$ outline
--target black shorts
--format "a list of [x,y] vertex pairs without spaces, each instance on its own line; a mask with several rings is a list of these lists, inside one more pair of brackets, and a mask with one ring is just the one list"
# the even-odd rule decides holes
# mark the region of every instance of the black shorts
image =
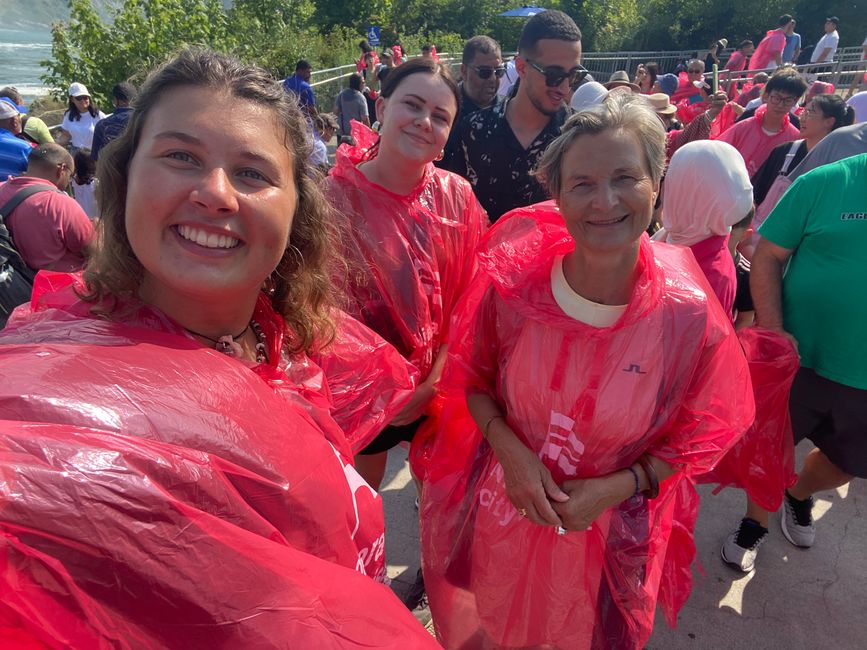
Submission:
[[395,426],[388,426],[366,447],[357,454],[361,455],[371,455],[387,451],[404,441],[412,441],[416,432],[427,417],[423,416],[410,424]]
[[789,404],[795,445],[805,438],[810,439],[836,466],[847,473],[860,478],[867,478],[867,390],[850,387],[825,378],[808,368],[800,368],[792,385]]

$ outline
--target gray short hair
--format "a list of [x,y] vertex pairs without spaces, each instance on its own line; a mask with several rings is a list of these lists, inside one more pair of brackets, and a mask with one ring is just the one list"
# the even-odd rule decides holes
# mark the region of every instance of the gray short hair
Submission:
[[535,177],[545,186],[552,198],[558,198],[562,183],[562,162],[565,155],[576,139],[583,135],[596,135],[612,129],[622,129],[632,133],[636,136],[643,151],[647,170],[654,184],[659,183],[665,167],[666,147],[666,133],[661,121],[647,99],[639,95],[618,92],[610,94],[605,101],[589,110],[581,111],[569,118],[562,128],[561,135],[552,142],[543,155],[534,173]]

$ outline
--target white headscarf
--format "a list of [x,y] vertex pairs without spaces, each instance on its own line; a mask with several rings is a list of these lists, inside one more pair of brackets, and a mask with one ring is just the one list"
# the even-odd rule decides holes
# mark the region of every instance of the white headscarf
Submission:
[[700,140],[689,143],[678,149],[672,157],[665,177],[663,196],[663,223],[666,233],[666,242],[690,246],[713,236],[729,234],[732,225],[746,217],[753,204],[753,191],[743,157],[733,146],[721,141]]
[[570,101],[570,106],[576,111],[588,110],[602,103],[607,96],[609,91],[601,84],[595,81],[591,81],[578,86]]

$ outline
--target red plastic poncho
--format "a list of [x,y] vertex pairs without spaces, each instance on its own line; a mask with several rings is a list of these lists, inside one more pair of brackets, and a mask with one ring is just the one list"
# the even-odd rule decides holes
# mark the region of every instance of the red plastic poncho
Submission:
[[752,117],[736,123],[715,138],[732,145],[739,151],[744,159],[748,172],[751,177],[755,174],[776,146],[797,139],[800,133],[799,129],[791,124],[788,113],[784,116],[782,126],[778,132],[769,136],[763,130],[764,116],[767,110],[767,105],[761,105]]
[[[34,592],[48,591],[71,612],[57,631],[58,638],[79,628],[108,625],[109,630],[159,627],[162,614],[138,607],[141,593],[127,590],[125,572],[136,572],[136,580],[156,586],[179,620],[197,620],[199,630],[236,644],[257,629],[253,620],[271,610],[276,640],[289,622],[332,645],[340,627],[322,622],[343,617],[328,611],[344,591],[318,594],[329,586],[312,582],[312,575],[341,577],[351,570],[380,579],[384,576],[384,526],[380,497],[358,476],[351,464],[352,452],[338,425],[319,426],[329,418],[326,409],[306,401],[304,395],[324,396],[293,381],[293,363],[280,354],[280,339],[286,326],[262,297],[253,313],[268,338],[270,363],[249,367],[198,343],[158,311],[142,305],[122,305],[114,321],[98,318],[73,293],[74,276],[39,274],[30,308],[17,311],[0,337],[0,414],[17,422],[0,428],[8,436],[0,447],[1,489],[8,505],[0,511],[6,554],[1,561],[3,580],[12,585],[33,572]],[[26,597],[15,611],[27,627],[40,628],[44,612]],[[63,587],[52,588],[27,558],[36,553],[61,579]],[[98,436],[93,444],[96,466],[89,454],[75,455],[73,438]],[[151,485],[158,498],[152,502],[144,495],[125,505],[136,484]],[[344,595],[357,614],[366,597],[361,587]],[[229,565],[245,567],[251,582],[231,582]],[[82,496],[51,512],[58,495],[78,490]],[[129,617],[118,620],[103,611],[127,603]],[[114,467],[110,462],[127,452],[144,460]],[[187,585],[185,562],[202,572],[197,583]],[[281,593],[287,590],[310,595],[284,605]],[[274,573],[263,592],[254,577],[256,573]],[[295,574],[295,566],[311,564],[311,575]],[[30,427],[35,446],[21,450]],[[291,572],[269,562],[283,556]],[[154,449],[164,449],[165,460],[153,459]],[[81,512],[88,499],[95,518]],[[41,476],[38,461],[53,468]],[[100,477],[96,484],[85,484],[91,473]],[[383,632],[382,647],[395,639]],[[209,580],[206,570],[220,575]]]
[[[553,202],[516,210],[497,224],[482,243],[479,254],[484,277],[465,298],[453,322],[446,373],[443,424],[431,446],[415,452],[415,461],[426,466],[421,518],[425,582],[440,639],[447,648],[534,647],[545,644],[563,648],[641,648],[651,634],[657,597],[670,621],[689,595],[694,551],[692,533],[699,503],[692,477],[711,468],[745,431],[755,415],[747,365],[727,315],[723,313],[688,250],[641,240],[639,261],[641,272],[626,312],[612,328],[596,329],[566,317],[552,297],[550,274],[554,258],[575,247]],[[502,468],[466,411],[465,390],[486,390],[503,406],[510,426],[542,459],[558,483],[570,478],[599,476],[627,467],[645,451],[669,462],[677,472],[664,483],[657,499],[632,498],[601,516],[588,531],[558,536],[552,527],[540,527],[519,516],[505,493]]]
[[724,457],[711,472],[700,477],[699,483],[720,483],[720,489],[729,486],[743,488],[752,500],[771,513],[781,507],[785,489],[794,485],[797,478],[794,468],[794,443],[789,412],[789,393],[799,366],[799,356],[793,344],[779,333],[757,327],[750,327],[739,331],[738,336],[749,364],[756,406],[756,419],[747,432]]
[[[252,471],[202,451],[85,427],[0,420],[0,600],[0,648],[122,648],[152,649],[192,647],[247,648],[433,648],[438,646],[388,589],[353,570],[319,558],[290,542],[269,520],[269,509],[281,499],[284,508],[302,508],[296,519],[313,518],[315,502],[301,493],[317,491],[323,510],[314,514],[325,524],[318,534],[330,536],[327,506],[339,504],[325,451],[308,473],[307,485],[295,490],[280,477]],[[296,442],[308,429],[303,424],[287,436]],[[326,477],[315,478],[315,469],[325,469]],[[279,498],[286,489],[296,495]]]
[[782,29],[769,30],[756,48],[749,61],[748,66],[748,70],[760,70],[772,67],[776,67],[775,56],[782,53],[785,48],[786,42],[785,34]]
[[377,138],[374,132],[358,123],[353,123],[353,134],[358,146],[343,145],[338,149],[336,163],[325,183],[325,193],[344,221],[343,228],[349,236],[344,253],[352,270],[361,275],[350,289],[356,303],[353,314],[393,345],[419,370],[421,382],[428,376],[440,346],[446,341],[448,320],[458,299],[465,291],[476,272],[475,249],[488,224],[487,216],[466,179],[428,164],[423,178],[408,196],[396,195],[369,181],[357,167]]
[[676,116],[685,126],[701,115],[706,112],[710,104],[706,101],[691,102],[689,97],[680,100],[676,103],[677,111]]

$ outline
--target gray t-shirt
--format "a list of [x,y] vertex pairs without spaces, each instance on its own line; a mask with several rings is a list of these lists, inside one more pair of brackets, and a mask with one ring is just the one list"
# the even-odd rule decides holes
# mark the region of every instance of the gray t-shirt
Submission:
[[860,123],[840,128],[830,133],[817,144],[788,176],[793,181],[800,176],[820,166],[839,161],[845,158],[867,153],[867,123]]
[[337,97],[335,101],[335,109],[339,116],[341,133],[345,135],[349,135],[351,131],[350,122],[354,119],[360,121],[362,117],[368,117],[368,109],[366,100],[362,93],[350,88],[346,88]]

